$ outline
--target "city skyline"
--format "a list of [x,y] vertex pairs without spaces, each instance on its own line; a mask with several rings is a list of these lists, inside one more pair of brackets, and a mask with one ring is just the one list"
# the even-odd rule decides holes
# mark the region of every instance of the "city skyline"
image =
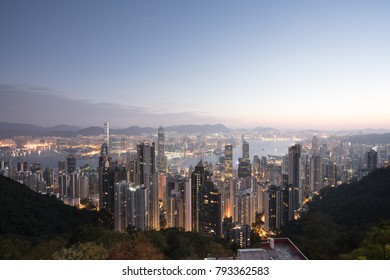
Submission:
[[2,51],[0,55],[0,120],[7,122],[28,123],[45,126],[64,124],[83,126],[100,125],[107,120],[113,129],[133,125],[147,126],[221,123],[230,128],[252,128],[260,126],[269,126],[281,129],[343,129],[390,128],[388,121],[390,58],[389,3],[385,1],[327,1],[323,3],[281,1],[270,3],[263,1],[234,2],[230,1],[199,2],[153,1],[144,2],[66,1],[5,1],[0,4],[0,35],[2,39]]

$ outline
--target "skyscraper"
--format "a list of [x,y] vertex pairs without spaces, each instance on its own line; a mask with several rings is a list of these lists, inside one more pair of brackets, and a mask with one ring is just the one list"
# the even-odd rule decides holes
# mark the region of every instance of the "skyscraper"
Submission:
[[129,187],[127,181],[123,180],[118,183],[115,184],[114,190],[115,194],[114,211],[114,223],[115,227],[114,227],[116,231],[121,231],[121,232],[125,231],[128,225],[129,218],[128,215],[129,211],[127,209],[127,203],[129,199],[129,191],[130,193]]
[[108,151],[108,147],[106,143],[101,144],[101,150],[99,160],[98,170],[99,176],[98,181],[99,203],[99,207],[100,209],[104,208],[106,209],[110,207],[108,206],[112,204],[109,201],[109,197],[111,197],[110,192],[109,182],[109,178],[108,174],[110,165],[111,158],[109,156]]
[[192,221],[192,231],[196,232],[200,232],[199,217],[199,213],[200,205],[202,197],[202,193],[204,186],[207,174],[202,159],[197,165],[191,175],[191,197],[192,207],[191,211]]
[[164,129],[161,125],[158,129],[158,133],[157,152],[157,168],[158,172],[162,172],[164,173],[166,172],[167,164],[167,159],[165,153],[165,140]]
[[166,218],[166,227],[186,228],[186,203],[189,203],[186,199],[186,192],[188,191],[186,188],[188,181],[185,177],[177,176],[174,177],[170,176],[167,181],[166,193],[165,198]]
[[243,159],[249,159],[249,143],[247,141],[243,140],[242,144],[242,148],[243,150],[242,155]]
[[288,176],[289,198],[289,214],[288,221],[293,220],[295,215],[294,213],[300,206],[300,202],[302,199],[303,193],[300,175],[300,170],[301,146],[299,143],[289,147],[288,166]]
[[243,140],[242,145],[242,158],[239,158],[238,173],[238,177],[241,178],[246,178],[251,176],[251,165],[249,157],[249,144],[247,141]]
[[233,176],[233,149],[232,145],[228,144],[230,145],[225,145],[225,177],[228,178],[232,178]]
[[75,171],[76,171],[76,157],[72,155],[70,155],[66,158],[67,160],[67,173],[69,174]]
[[259,155],[255,155],[253,159],[253,163],[252,174],[256,179],[258,183],[259,182],[261,178],[261,162],[259,157],[257,156]]
[[147,199],[148,201],[147,195],[147,191],[146,187],[137,185],[130,183],[129,186],[129,191],[127,204],[128,218],[128,223],[142,230],[147,230]]
[[109,124],[108,122],[104,122],[104,130],[103,134],[104,138],[104,143],[106,143],[109,148],[110,146],[110,139],[109,128]]
[[208,235],[215,235],[220,236],[222,232],[221,213],[221,196],[215,188],[214,184],[211,180],[209,172],[205,169],[202,159],[195,168],[191,175],[191,201],[192,231]]
[[142,143],[137,145],[137,163],[135,175],[135,181],[136,185],[145,187],[146,189],[148,198],[147,203],[147,211],[148,215],[147,220],[149,230],[150,229],[154,229],[158,230],[160,227],[160,214],[159,203],[158,180],[158,175],[156,171],[155,164],[155,143],[150,144],[147,140]]
[[317,136],[315,134],[312,139],[312,155],[315,155],[319,153],[318,140]]
[[203,194],[203,199],[200,204],[199,215],[199,221],[200,233],[206,235],[221,237],[222,233],[222,218],[221,220],[222,213],[221,196],[215,186],[210,177],[207,177],[204,185]]

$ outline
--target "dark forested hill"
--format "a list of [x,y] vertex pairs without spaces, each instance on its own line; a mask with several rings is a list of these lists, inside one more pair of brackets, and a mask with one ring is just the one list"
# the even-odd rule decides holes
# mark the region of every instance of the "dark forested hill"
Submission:
[[370,227],[382,220],[390,219],[390,168],[382,168],[374,171],[360,181],[349,184],[344,184],[336,188],[327,187],[321,190],[320,195],[320,199],[318,198],[310,205],[310,209],[316,212],[318,211],[327,214],[338,224],[350,227]]
[[333,188],[329,187],[322,189],[320,193],[309,205],[309,212],[300,219],[291,223],[283,230],[283,235],[288,236],[294,240],[299,248],[311,259],[336,259],[345,254],[357,248],[364,238],[369,235],[373,228],[382,227],[381,225],[390,219],[390,168],[383,168],[375,170],[360,181],[349,184],[344,184],[338,187]]
[[71,232],[77,227],[81,225],[92,224],[97,224],[100,217],[99,213],[95,211],[88,211],[65,205],[54,197],[49,195],[44,195],[34,192],[26,186],[12,180],[4,176],[0,176],[0,234],[15,234],[29,236],[35,236],[55,234],[61,234],[67,232]]

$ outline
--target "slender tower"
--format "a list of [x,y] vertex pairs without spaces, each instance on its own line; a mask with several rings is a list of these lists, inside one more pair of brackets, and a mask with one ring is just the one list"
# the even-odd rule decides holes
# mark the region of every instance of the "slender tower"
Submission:
[[109,148],[110,146],[110,141],[109,128],[109,124],[108,122],[104,122],[104,143],[106,143]]
[[164,129],[161,125],[158,129],[158,134],[157,153],[157,171],[160,172],[164,173],[166,172],[167,162],[165,154],[165,142]]
[[289,147],[288,164],[288,175],[289,197],[289,215],[288,220],[290,221],[294,219],[294,213],[300,206],[300,198],[302,191],[302,187],[300,177],[300,170],[301,146],[299,143]]

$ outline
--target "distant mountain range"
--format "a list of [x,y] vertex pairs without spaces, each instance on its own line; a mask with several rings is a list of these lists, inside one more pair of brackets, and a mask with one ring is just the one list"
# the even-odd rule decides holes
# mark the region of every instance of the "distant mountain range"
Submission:
[[[0,122],[0,138],[7,138],[19,136],[32,136],[37,137],[48,136],[73,137],[78,135],[87,136],[95,136],[103,134],[103,127],[93,127],[83,128],[75,126],[61,125],[50,127],[43,127],[34,125],[14,123]],[[221,124],[210,125],[209,123],[204,125],[183,125],[164,127],[165,131],[175,131],[179,133],[229,133],[230,129]],[[132,126],[122,129],[110,129],[110,133],[113,135],[127,135],[129,136],[145,134],[157,134],[157,128],[147,127]]]
[[[94,126],[86,128],[76,126],[64,125],[65,124],[48,127],[43,127],[35,125],[27,124],[0,122],[0,138],[9,138],[19,136],[27,136],[40,137],[47,136],[70,137],[74,137],[78,135],[87,136],[97,136],[103,134],[103,127]],[[297,134],[303,137],[309,137],[318,134],[325,133],[336,136],[342,136],[349,141],[356,143],[379,144],[386,143],[390,143],[390,130],[384,129],[343,130],[337,131],[327,131],[311,129],[303,130],[287,131],[287,133]],[[258,127],[251,129],[238,129],[232,130],[221,124],[205,124],[203,125],[177,125],[164,127],[165,131],[169,131],[188,134],[195,133],[229,133],[234,131],[242,133],[253,132],[264,134],[271,134],[286,133],[281,130],[269,127]],[[126,128],[110,128],[111,135],[125,135],[130,136],[146,134],[157,134],[158,128],[134,126]]]
[[59,125],[51,127],[44,127],[28,124],[10,123],[4,122],[0,122],[0,138],[6,138],[18,136],[61,136],[65,137],[73,134],[77,131],[81,129],[81,127],[65,125]]
[[274,128],[268,127],[256,127],[251,130],[259,133],[273,133],[280,132],[280,130]]
[[356,135],[347,137],[348,141],[350,141],[353,143],[359,143],[373,145],[382,144],[386,144],[390,143],[390,133],[387,133],[383,134],[376,134]]

